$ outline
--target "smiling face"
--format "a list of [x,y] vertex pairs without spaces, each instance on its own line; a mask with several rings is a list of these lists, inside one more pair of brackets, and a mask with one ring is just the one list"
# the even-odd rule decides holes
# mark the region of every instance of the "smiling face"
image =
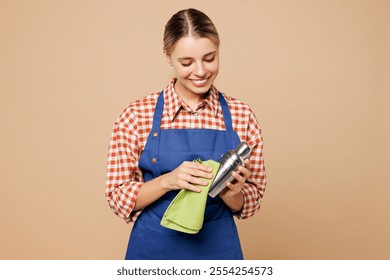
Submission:
[[219,51],[217,46],[209,39],[204,37],[200,38],[189,36],[187,36],[180,39],[176,44],[173,51],[170,55],[167,55],[168,62],[173,66],[175,76],[177,80],[175,84],[175,90],[179,96],[189,99],[205,94],[209,89],[217,76],[219,69]]

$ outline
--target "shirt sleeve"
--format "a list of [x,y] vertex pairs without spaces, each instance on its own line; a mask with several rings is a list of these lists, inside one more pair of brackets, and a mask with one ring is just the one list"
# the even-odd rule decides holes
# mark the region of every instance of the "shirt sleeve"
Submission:
[[115,123],[112,131],[108,154],[106,185],[106,193],[105,195],[109,205],[116,215],[124,219],[129,223],[136,219],[141,211],[133,211],[139,190],[143,183],[142,173],[138,166],[139,154],[139,146],[137,132],[137,123],[134,115],[128,108],[118,119]]
[[249,119],[246,138],[247,144],[251,147],[252,151],[250,158],[251,164],[250,166],[251,176],[246,182],[242,190],[244,198],[244,202],[243,209],[240,211],[235,213],[235,216],[241,219],[245,219],[250,217],[260,210],[260,205],[265,191],[266,185],[266,178],[264,162],[263,155],[263,140],[261,130],[256,118],[252,110]]

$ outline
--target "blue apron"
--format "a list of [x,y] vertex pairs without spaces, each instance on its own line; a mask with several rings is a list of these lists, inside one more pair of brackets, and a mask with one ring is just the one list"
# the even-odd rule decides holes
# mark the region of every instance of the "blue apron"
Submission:
[[[156,201],[145,208],[135,223],[131,233],[125,258],[142,260],[159,259],[204,259],[243,259],[238,233],[231,210],[219,197],[214,198],[208,197],[206,207],[203,228],[196,234],[188,234],[169,229],[161,226],[160,222],[165,211],[170,203],[179,191],[169,191]],[[160,127],[164,106],[163,92],[161,92],[156,105],[152,128],[138,165],[142,170],[145,182],[175,169],[184,161],[192,161],[198,158],[202,160],[212,159],[216,161],[227,151],[235,148],[240,142],[238,135],[233,129],[230,112],[227,103],[220,92],[219,98],[224,118],[226,130],[200,129],[172,129],[162,130]]]

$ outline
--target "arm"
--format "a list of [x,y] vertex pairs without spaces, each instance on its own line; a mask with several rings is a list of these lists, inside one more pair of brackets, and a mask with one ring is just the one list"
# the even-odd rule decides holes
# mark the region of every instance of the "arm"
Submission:
[[138,168],[139,154],[139,146],[137,134],[137,126],[134,115],[127,108],[114,125],[111,137],[108,155],[106,186],[106,198],[111,208],[115,214],[129,222],[132,218],[137,216],[137,212],[133,212],[136,200],[140,189],[142,185],[142,171]]
[[245,140],[252,149],[251,157],[245,161],[245,167],[239,167],[238,172],[234,172],[233,175],[235,179],[232,183],[228,183],[227,186],[226,191],[220,194],[220,196],[229,207],[234,211],[237,217],[243,219],[251,217],[260,210],[260,203],[265,191],[266,179],[263,156],[263,142],[259,125],[253,113],[251,113],[247,130],[247,135]]
[[173,171],[158,177],[145,183],[142,181],[142,173],[138,166],[139,156],[139,146],[137,135],[137,130],[136,117],[130,112],[125,112],[115,124],[111,137],[107,169],[106,194],[106,198],[115,214],[129,222],[134,221],[142,209],[164,195],[167,191],[185,188],[190,190],[198,192],[202,190],[192,184],[203,185],[207,186],[207,181],[200,178],[211,178],[211,168],[196,162],[184,162]]

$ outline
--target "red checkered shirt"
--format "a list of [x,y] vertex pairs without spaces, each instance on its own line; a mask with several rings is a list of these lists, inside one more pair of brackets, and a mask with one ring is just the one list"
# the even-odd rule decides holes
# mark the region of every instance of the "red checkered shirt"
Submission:
[[[110,142],[107,168],[106,195],[109,205],[116,214],[130,223],[134,223],[143,210],[133,211],[139,190],[143,184],[143,176],[138,164],[141,155],[152,127],[153,117],[155,107],[160,91],[149,95],[128,105],[115,123],[113,129]],[[243,219],[250,217],[260,210],[260,205],[266,186],[266,178],[263,157],[263,142],[260,127],[253,112],[249,106],[232,97],[224,95],[230,111],[234,129],[237,133],[241,141],[245,141],[252,149],[250,170],[252,175],[246,182],[242,190],[244,201],[243,210],[234,213],[238,218]],[[213,85],[207,96],[194,112],[177,94],[174,89],[175,79],[165,87],[164,96],[164,109],[161,124],[161,129],[205,129],[226,130],[221,106],[219,102],[218,92]]]

